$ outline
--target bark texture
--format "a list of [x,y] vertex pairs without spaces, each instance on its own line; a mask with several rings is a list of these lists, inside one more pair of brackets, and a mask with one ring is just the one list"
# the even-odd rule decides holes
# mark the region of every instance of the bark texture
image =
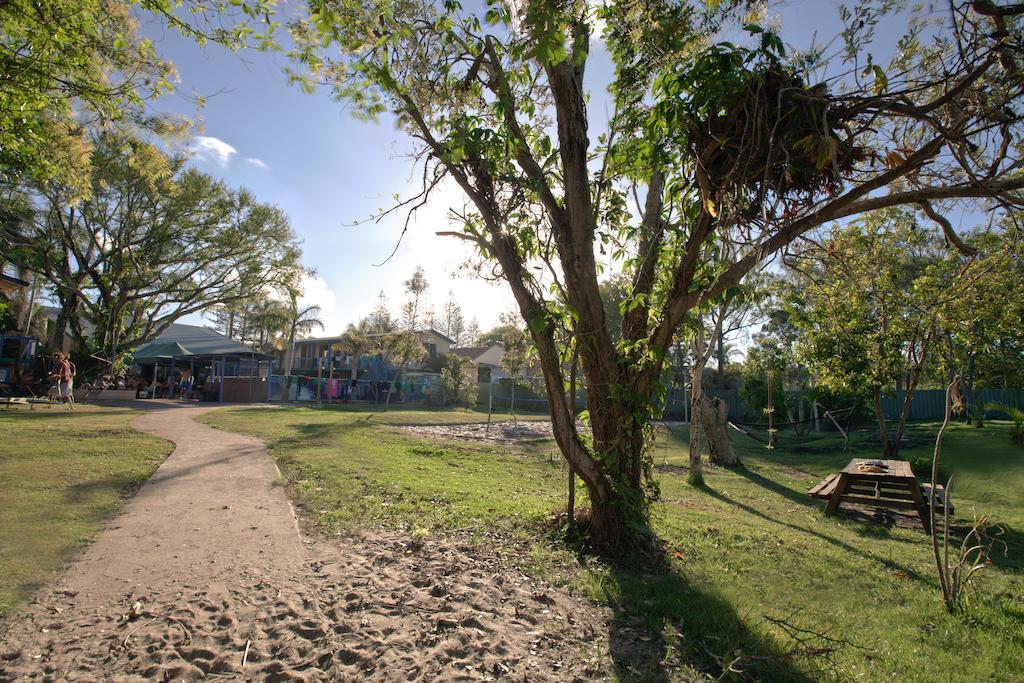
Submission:
[[728,433],[728,403],[721,399],[704,397],[701,406],[700,421],[709,445],[710,461],[718,465],[733,467],[738,466],[740,462]]

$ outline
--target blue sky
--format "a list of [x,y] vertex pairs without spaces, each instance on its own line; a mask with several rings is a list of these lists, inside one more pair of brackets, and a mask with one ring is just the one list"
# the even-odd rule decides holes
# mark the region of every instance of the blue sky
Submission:
[[[157,42],[160,54],[174,62],[180,75],[179,93],[206,96],[208,104],[197,112],[195,104],[184,96],[170,96],[155,104],[160,111],[189,115],[197,120],[194,163],[201,169],[252,190],[259,199],[282,207],[303,242],[305,264],[316,269],[318,275],[306,284],[306,301],[322,306],[326,334],[335,334],[373,308],[378,291],[383,290],[396,311],[402,299],[401,283],[418,264],[425,268],[431,287],[428,297],[437,309],[452,289],[468,318],[476,317],[484,330],[497,323],[499,315],[513,306],[506,287],[471,278],[461,267],[470,254],[459,240],[434,236],[434,232],[451,228],[446,215],[448,206],[463,207],[462,195],[454,188],[444,190],[420,214],[393,259],[377,268],[395,246],[404,216],[394,215],[376,224],[348,226],[391,204],[394,193],[406,194],[417,185],[412,162],[404,157],[412,147],[409,139],[385,118],[376,124],[358,121],[324,90],[309,96],[288,83],[283,71],[287,59],[283,55],[254,52],[233,54],[214,44],[202,47],[150,22],[143,31]],[[836,33],[836,4],[825,2],[773,4],[769,14],[781,17],[787,35],[804,44],[816,28],[825,36]],[[587,67],[592,92],[591,119],[602,118],[604,87],[609,71],[608,59],[598,52]]]

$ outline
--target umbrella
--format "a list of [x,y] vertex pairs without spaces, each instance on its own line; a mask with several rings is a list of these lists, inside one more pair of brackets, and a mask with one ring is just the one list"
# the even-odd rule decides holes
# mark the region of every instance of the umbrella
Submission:
[[154,341],[143,346],[136,350],[133,355],[133,362],[138,363],[149,363],[161,360],[171,360],[179,358],[183,358],[192,357],[196,355],[191,351],[177,342],[164,342]]

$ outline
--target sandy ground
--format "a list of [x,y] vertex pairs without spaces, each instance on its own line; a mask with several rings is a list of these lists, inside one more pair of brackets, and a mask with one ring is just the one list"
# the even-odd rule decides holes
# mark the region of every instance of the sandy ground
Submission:
[[[552,425],[549,420],[516,421],[503,419],[492,421],[489,426],[486,422],[457,424],[415,425],[396,427],[397,430],[422,438],[429,438],[441,440],[472,440],[485,443],[514,444],[532,440],[553,438]],[[670,433],[685,424],[680,422],[657,421],[655,425],[659,435]],[[583,422],[577,422],[577,429],[584,431],[589,429]]]
[[[429,539],[419,547],[398,531],[372,530],[357,538],[302,537],[292,508],[278,482],[279,472],[260,441],[198,425],[192,418],[212,408],[154,402],[134,426],[175,442],[176,450],[125,508],[52,585],[41,589],[13,620],[0,643],[0,680],[186,680],[231,678],[269,680],[575,680],[605,677],[609,660],[608,611],[523,575],[509,558],[483,552],[457,538]],[[136,600],[139,615],[126,618]]]
[[396,427],[397,430],[421,438],[448,440],[470,440],[506,444],[513,444],[528,440],[553,438],[551,421],[543,420],[520,421],[502,420],[491,422],[489,426],[486,422],[457,424],[415,425]]

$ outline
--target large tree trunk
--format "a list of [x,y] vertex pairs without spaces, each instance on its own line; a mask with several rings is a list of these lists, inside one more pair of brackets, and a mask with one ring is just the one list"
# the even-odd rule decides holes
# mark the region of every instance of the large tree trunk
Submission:
[[704,365],[702,361],[702,354],[697,354],[698,358],[691,370],[691,397],[689,455],[689,469],[688,482],[693,485],[699,485],[704,484],[699,439],[703,400],[702,376]]
[[728,404],[720,398],[709,399],[705,396],[701,403],[701,424],[709,444],[711,462],[719,465],[731,467],[739,466],[740,462],[728,433]]
[[77,295],[73,293],[69,293],[64,302],[56,319],[53,334],[52,343],[54,350],[62,350],[65,342],[66,331],[70,320],[74,313],[74,309],[78,307],[78,299]]

